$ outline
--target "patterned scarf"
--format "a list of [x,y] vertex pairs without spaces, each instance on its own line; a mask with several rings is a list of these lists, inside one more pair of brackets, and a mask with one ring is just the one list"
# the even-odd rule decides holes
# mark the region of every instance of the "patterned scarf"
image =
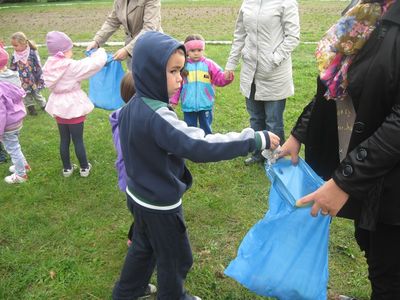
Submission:
[[355,56],[365,44],[381,18],[396,0],[386,0],[380,1],[362,0],[352,8],[335,24],[329,29],[318,45],[315,53],[320,74],[320,79],[328,88],[325,94],[325,99],[341,100],[345,98],[348,84],[347,75],[348,70]]
[[26,49],[22,51],[14,51],[14,61],[15,63],[19,61],[20,61],[26,65],[29,57],[30,51],[30,47],[27,45]]

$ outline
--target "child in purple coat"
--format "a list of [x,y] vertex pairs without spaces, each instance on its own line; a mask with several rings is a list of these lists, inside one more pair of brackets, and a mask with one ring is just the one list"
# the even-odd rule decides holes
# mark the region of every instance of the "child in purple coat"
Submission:
[[[118,118],[120,110],[119,109],[111,113],[109,120],[112,128],[113,140],[114,144],[117,154],[117,158],[115,162],[115,166],[118,174],[118,184],[121,191],[125,193],[126,187],[126,177],[127,177],[123,158],[120,143],[118,123]],[[135,93],[135,89],[134,84],[133,77],[131,72],[127,72],[123,78],[120,86],[122,99],[126,104],[132,98]],[[130,246],[132,242],[132,232],[134,223],[133,221],[128,234],[128,238],[127,245]]]
[[22,89],[18,73],[7,69],[7,65],[9,56],[0,44],[0,140],[4,145],[7,152],[10,156],[13,164],[9,169],[12,174],[4,178],[5,182],[9,184],[24,183],[28,178],[26,173],[30,168],[21,149],[19,141],[19,134],[22,127],[23,120],[26,115],[25,107],[23,102],[23,98],[26,94],[24,90]]

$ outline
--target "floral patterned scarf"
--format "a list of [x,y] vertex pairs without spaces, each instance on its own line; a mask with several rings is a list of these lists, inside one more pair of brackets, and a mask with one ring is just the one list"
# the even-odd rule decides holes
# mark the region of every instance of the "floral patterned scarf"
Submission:
[[362,0],[352,8],[335,24],[330,28],[322,39],[318,44],[316,51],[316,57],[321,79],[328,89],[325,95],[326,99],[342,100],[347,95],[347,72],[355,56],[366,43],[382,16],[396,0],[386,0],[380,1]]

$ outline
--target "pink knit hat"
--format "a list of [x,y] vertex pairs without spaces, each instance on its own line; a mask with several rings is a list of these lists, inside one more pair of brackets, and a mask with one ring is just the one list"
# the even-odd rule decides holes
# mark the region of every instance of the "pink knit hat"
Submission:
[[51,56],[55,55],[59,52],[65,52],[69,50],[73,47],[73,45],[72,41],[65,33],[57,31],[52,31],[47,33],[46,38],[46,42],[49,54]]
[[3,47],[1,43],[0,45],[0,69],[4,69],[2,68],[8,64],[8,62],[9,56],[7,52]]

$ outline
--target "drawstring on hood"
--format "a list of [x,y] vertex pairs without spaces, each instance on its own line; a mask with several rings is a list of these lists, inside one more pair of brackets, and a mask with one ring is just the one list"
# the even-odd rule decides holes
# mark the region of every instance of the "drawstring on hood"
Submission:
[[134,78],[137,96],[159,100],[166,103],[169,102],[166,73],[166,67],[170,56],[178,49],[182,49],[186,57],[186,53],[184,45],[167,35],[156,31],[148,31],[138,38],[133,51],[132,70]]

